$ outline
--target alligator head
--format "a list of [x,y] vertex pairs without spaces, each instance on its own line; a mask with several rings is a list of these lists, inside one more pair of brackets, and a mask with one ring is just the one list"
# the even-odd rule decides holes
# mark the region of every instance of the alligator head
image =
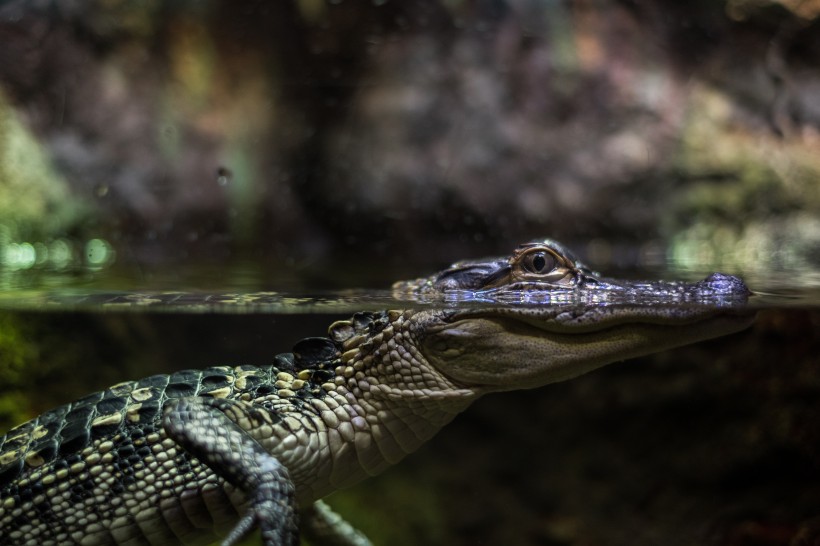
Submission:
[[751,293],[741,279],[717,272],[696,283],[655,281],[639,282],[610,279],[593,272],[557,242],[544,240],[521,245],[511,257],[459,262],[431,277],[396,283],[393,288],[396,296],[434,303],[435,308],[417,312],[407,318],[421,355],[433,368],[448,379],[477,393],[537,387],[574,377],[607,364],[735,332],[750,326],[755,316],[745,305]]

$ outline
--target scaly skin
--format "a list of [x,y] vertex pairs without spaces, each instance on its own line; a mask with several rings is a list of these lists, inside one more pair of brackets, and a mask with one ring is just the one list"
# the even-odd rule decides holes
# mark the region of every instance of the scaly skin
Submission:
[[0,544],[14,546],[207,544],[222,535],[225,545],[233,545],[259,527],[264,546],[297,544],[300,529],[321,543],[363,545],[369,542],[319,501],[324,495],[379,473],[419,447],[475,399],[489,392],[536,387],[573,377],[605,364],[736,331],[749,325],[754,317],[741,311],[749,291],[739,279],[717,273],[698,283],[626,283],[598,277],[552,240],[521,245],[511,258],[459,263],[432,277],[395,284],[397,296],[441,302],[435,306],[359,314],[330,326],[327,338],[305,338],[267,367],[219,367],[174,373],[123,383],[48,412],[12,430],[0,440]]

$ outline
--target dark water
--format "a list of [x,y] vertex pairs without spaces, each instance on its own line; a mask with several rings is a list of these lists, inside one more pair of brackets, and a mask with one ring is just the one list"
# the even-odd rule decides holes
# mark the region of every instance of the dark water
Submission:
[[[331,503],[367,532],[376,544],[722,544],[801,544],[801,537],[817,537],[820,501],[820,287],[749,282],[755,293],[747,305],[761,311],[754,327],[740,333],[608,367],[578,379],[532,391],[498,394],[482,399],[418,452],[383,475],[331,496]],[[180,369],[230,364],[267,364],[303,337],[323,335],[330,323],[358,311],[410,305],[444,305],[394,297],[389,288],[338,290],[261,290],[256,278],[219,289],[217,278],[201,284],[207,289],[182,291],[158,282],[148,289],[121,282],[126,289],[112,290],[115,283],[92,274],[5,282],[0,298],[0,418],[3,430],[46,409],[123,380]]]

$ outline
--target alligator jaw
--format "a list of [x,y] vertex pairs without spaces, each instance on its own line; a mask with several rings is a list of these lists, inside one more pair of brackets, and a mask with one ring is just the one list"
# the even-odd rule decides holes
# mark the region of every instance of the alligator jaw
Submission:
[[656,352],[743,330],[752,324],[756,313],[742,309],[725,309],[709,307],[643,306],[632,305],[612,307],[563,308],[551,306],[537,307],[505,307],[477,309],[449,312],[436,327],[428,327],[421,349],[429,362],[452,380],[483,392],[533,388],[575,377],[610,363]]

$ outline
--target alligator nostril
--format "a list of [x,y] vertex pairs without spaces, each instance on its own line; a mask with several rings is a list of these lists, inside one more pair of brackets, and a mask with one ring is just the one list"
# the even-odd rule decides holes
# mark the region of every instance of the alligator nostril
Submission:
[[753,294],[740,278],[734,276],[721,273],[713,273],[697,284],[702,288],[705,288],[720,294],[743,295],[745,296]]

